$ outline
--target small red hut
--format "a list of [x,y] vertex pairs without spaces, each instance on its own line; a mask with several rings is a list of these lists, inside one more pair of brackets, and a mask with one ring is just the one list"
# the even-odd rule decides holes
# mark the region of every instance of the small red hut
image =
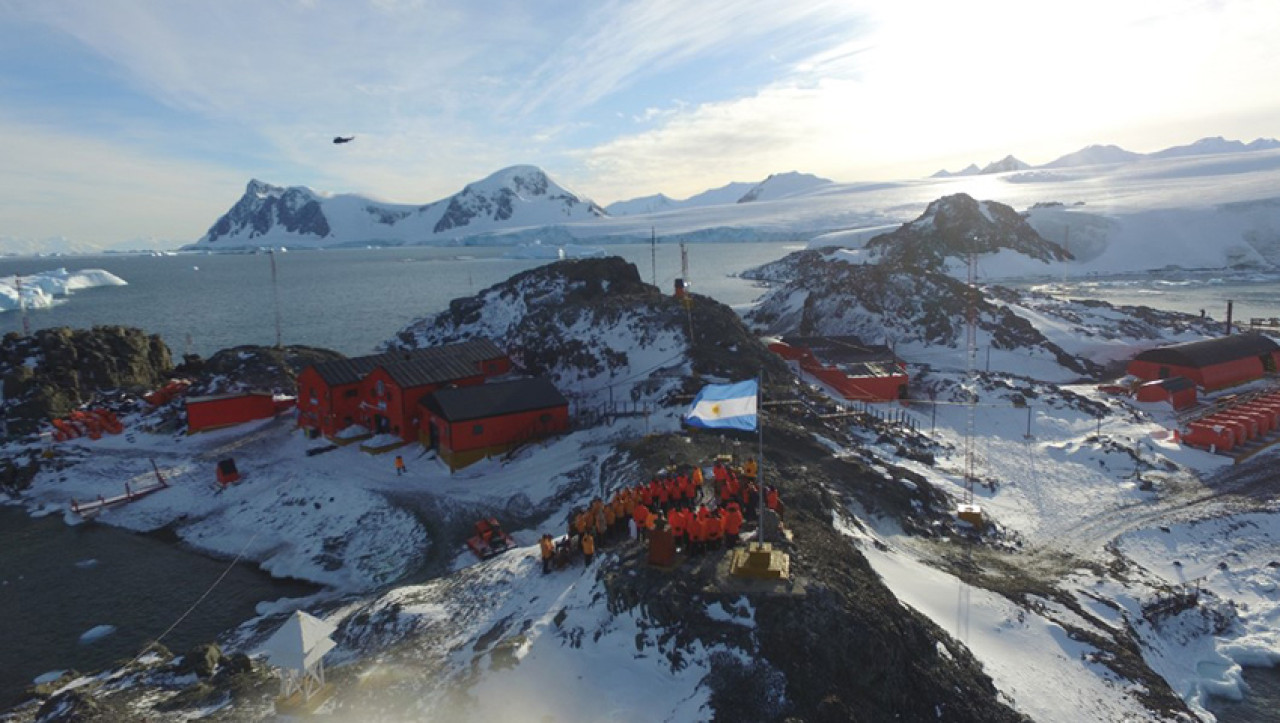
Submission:
[[1197,395],[1195,383],[1183,376],[1177,376],[1171,378],[1145,382],[1138,387],[1136,397],[1139,402],[1169,402],[1175,411],[1193,407],[1197,401]]
[[276,400],[272,394],[264,392],[250,392],[241,394],[228,394],[186,398],[186,407],[188,434],[194,434],[200,432],[239,424],[251,421],[270,418],[292,407],[296,400],[286,397]]

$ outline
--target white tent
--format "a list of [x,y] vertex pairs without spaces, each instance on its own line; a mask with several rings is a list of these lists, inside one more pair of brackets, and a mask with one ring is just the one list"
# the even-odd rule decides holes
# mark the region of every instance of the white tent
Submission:
[[336,631],[335,626],[301,611],[297,611],[263,644],[262,650],[272,664],[282,669],[281,699],[287,699],[297,693],[304,703],[324,686],[323,656],[337,644],[327,637]]

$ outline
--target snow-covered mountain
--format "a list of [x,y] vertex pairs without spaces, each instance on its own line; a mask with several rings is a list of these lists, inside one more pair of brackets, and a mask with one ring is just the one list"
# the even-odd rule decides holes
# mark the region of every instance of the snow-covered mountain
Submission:
[[707,190],[683,200],[677,200],[661,194],[616,202],[605,207],[610,216],[638,215],[677,209],[686,209],[737,203],[746,195],[761,184],[761,182],[732,182],[723,186]]
[[738,203],[773,200],[801,194],[820,186],[829,185],[832,181],[814,175],[792,171],[785,173],[772,174],[738,199]]
[[[1243,263],[1270,266],[1280,260],[1280,150],[1265,150],[1266,142],[1253,142],[1254,151],[1138,159],[1132,162],[1073,165],[989,174],[892,182],[837,183],[802,174],[777,174],[761,184],[732,184],[680,201],[659,195],[638,204],[671,205],[655,212],[612,216],[547,180],[542,172],[519,166],[472,185],[454,197],[423,206],[383,204],[356,195],[327,195],[301,188],[280,188],[257,182],[196,248],[214,249],[282,245],[292,246],[437,245],[601,245],[647,241],[654,230],[663,241],[707,242],[799,239],[858,246],[881,228],[910,221],[941,197],[961,193],[1028,210],[1028,221],[1045,237],[1069,249],[1072,259],[1035,272],[1059,275],[1104,274],[1148,270],[1174,264],[1187,268],[1216,268]],[[1075,159],[1118,157],[1115,150],[1084,149]],[[756,201],[737,203],[748,195]]]
[[983,174],[989,174],[1034,168],[1053,169],[1124,163],[1146,159],[1160,159],[1271,150],[1280,148],[1280,140],[1268,138],[1259,138],[1247,144],[1237,140],[1228,140],[1219,136],[1203,138],[1190,144],[1172,147],[1146,154],[1129,151],[1118,146],[1097,144],[1088,146],[1038,166],[1029,166],[1010,155],[1001,161],[993,162],[981,169],[973,164],[958,172],[950,172],[944,169],[931,174],[930,178],[941,179]]
[[682,205],[682,202],[674,200],[664,194],[660,193],[654,195],[619,201],[607,205],[603,208],[610,216],[639,215],[669,210]]
[[376,243],[441,243],[503,229],[550,226],[606,216],[603,208],[555,183],[538,167],[524,165],[506,168],[468,186],[451,197],[421,206],[382,203],[357,195],[325,195],[304,187],[283,188],[252,179],[240,200],[212,226],[194,247],[198,249],[220,249],[268,245],[319,246]]
[[985,175],[1030,169],[1030,165],[1016,158],[1012,155],[1009,155],[998,161],[991,162],[981,169],[980,174]]
[[930,176],[930,178],[947,178],[977,175],[981,173],[981,169],[976,164],[972,164],[956,172],[951,172],[945,169],[941,169]]
[[1146,155],[1151,158],[1165,158],[1254,151],[1280,148],[1280,142],[1275,139],[1267,139],[1259,138],[1247,144],[1237,140],[1227,140],[1220,136],[1202,138],[1188,145],[1176,146]]
[[1126,150],[1115,145],[1090,145],[1075,152],[1064,155],[1055,160],[1040,167],[1045,168],[1060,168],[1128,162],[1143,157],[1141,154]]

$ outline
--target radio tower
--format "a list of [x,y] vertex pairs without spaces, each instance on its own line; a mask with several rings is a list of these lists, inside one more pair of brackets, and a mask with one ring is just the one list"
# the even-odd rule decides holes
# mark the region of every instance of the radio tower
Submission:
[[269,250],[273,299],[275,322],[275,349],[282,349],[282,337],[281,314],[277,278],[277,272],[274,248]]
[[966,320],[966,378],[969,385],[969,402],[966,418],[965,453],[964,486],[964,507],[975,508],[973,497],[974,480],[976,475],[974,441],[977,392],[976,365],[976,341],[977,319],[976,299],[977,293],[976,276],[977,254],[971,248],[968,258]]

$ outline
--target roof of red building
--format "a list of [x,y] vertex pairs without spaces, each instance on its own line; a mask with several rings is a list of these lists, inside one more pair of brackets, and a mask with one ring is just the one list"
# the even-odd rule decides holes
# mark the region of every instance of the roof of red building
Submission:
[[1280,351],[1280,345],[1269,338],[1257,333],[1246,333],[1200,341],[1177,344],[1152,349],[1139,353],[1133,360],[1167,365],[1200,368]]
[[422,349],[399,350],[373,355],[323,362],[311,367],[331,386],[359,383],[369,372],[379,367],[384,367],[397,383],[407,387],[456,379],[480,373],[479,363],[490,360],[503,358],[507,355],[490,340],[484,338]]
[[863,343],[857,336],[787,336],[781,340],[790,346],[807,348],[818,361],[828,365],[882,363],[895,363],[899,361],[891,348],[886,345],[871,345]]
[[567,401],[551,382],[542,378],[532,378],[437,390],[425,396],[421,401],[431,412],[451,422],[465,421],[556,407],[567,405]]

